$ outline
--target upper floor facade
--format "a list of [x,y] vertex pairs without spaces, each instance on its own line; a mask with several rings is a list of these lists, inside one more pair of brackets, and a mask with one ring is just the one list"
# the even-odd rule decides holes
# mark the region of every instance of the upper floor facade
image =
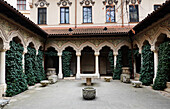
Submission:
[[78,26],[76,27],[89,26],[114,26],[122,26],[122,25],[126,26],[131,25],[135,25],[143,19],[150,13],[160,6],[160,5],[166,1],[167,0],[30,0],[30,16],[31,20],[42,27],[73,27]]
[[33,22],[37,24],[41,27],[71,27],[96,26],[124,26],[135,25],[143,19],[150,13],[160,6],[160,5],[166,1],[167,0],[5,0],[9,3],[15,8],[17,9],[26,16],[30,18]]

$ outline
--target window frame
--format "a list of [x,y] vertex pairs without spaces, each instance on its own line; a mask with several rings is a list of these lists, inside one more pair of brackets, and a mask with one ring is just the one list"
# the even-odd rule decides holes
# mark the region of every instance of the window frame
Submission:
[[[47,23],[47,8],[45,7],[41,8],[38,8],[38,25],[46,25]],[[40,12],[39,11],[40,9],[44,9],[45,11],[43,14],[45,13],[45,21],[42,21],[46,23],[39,23],[41,22],[40,19]],[[42,13],[41,12],[41,14],[42,14]]]
[[[70,12],[69,7],[64,7],[60,7],[60,24],[69,24],[70,22]],[[62,12],[61,14],[61,8],[64,8],[64,23],[61,23],[61,16]],[[66,23],[66,8],[68,9],[68,23]]]
[[17,0],[17,10],[26,10],[26,0]]
[[[91,24],[92,22],[92,6],[83,6],[83,24]],[[91,8],[91,22],[85,22],[84,21],[84,8]],[[88,10],[87,13],[88,15]],[[88,21],[88,17],[87,20]]]
[[[139,22],[139,6],[138,5],[129,5],[129,21],[130,23],[136,23]],[[131,20],[132,19],[130,15],[130,13],[131,11],[130,11],[130,6],[134,7],[135,6],[135,9],[137,7],[137,18],[136,21]],[[133,10],[133,13],[134,13],[134,10]],[[133,8],[134,9],[134,8]]]
[[[154,5],[153,9],[154,7],[154,11],[157,10],[160,6],[161,8],[161,4],[154,4],[153,7]],[[157,8],[155,10],[155,6],[157,6]]]
[[[106,17],[106,23],[115,23],[116,21],[116,16],[115,9],[115,5],[113,6],[107,5],[109,6],[106,6],[106,15],[105,13]],[[113,7],[114,11],[113,9],[114,15],[114,21],[112,22],[113,21],[109,22],[111,21],[107,22],[107,7],[112,7],[111,8]],[[111,13],[111,12],[110,11],[110,13]]]

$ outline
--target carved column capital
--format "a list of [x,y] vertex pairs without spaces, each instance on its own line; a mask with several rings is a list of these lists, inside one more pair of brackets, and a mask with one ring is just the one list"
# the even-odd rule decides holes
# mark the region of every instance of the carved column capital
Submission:
[[113,55],[116,56],[118,55],[118,52],[113,52]]
[[76,52],[76,56],[81,56],[81,52]]
[[99,56],[100,54],[100,52],[95,52],[94,54],[95,56]]

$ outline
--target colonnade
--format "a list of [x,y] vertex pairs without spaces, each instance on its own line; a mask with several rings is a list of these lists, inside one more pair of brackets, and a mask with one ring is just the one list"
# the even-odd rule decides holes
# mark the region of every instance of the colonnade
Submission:
[[[81,64],[80,56],[81,58],[81,52],[76,52],[77,60],[77,69],[76,78],[79,79],[80,78],[81,70],[80,72],[81,67],[80,62]],[[99,58],[100,52],[96,52],[94,53],[95,57],[95,74],[98,75],[98,79],[100,77],[99,68]],[[62,65],[62,53],[58,53],[59,59],[59,69],[58,78],[62,79],[63,78]],[[114,60],[114,65],[115,67],[113,68],[116,68],[116,61],[118,53],[119,52],[113,52]]]

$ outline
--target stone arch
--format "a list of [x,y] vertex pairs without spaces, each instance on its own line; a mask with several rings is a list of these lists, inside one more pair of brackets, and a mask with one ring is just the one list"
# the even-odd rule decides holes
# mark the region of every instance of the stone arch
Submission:
[[64,48],[71,47],[77,52],[78,50],[77,46],[74,44],[70,42],[65,43],[61,48],[60,50],[62,53],[62,51],[66,49]]
[[9,36],[8,39],[9,37],[8,42],[12,41],[14,37],[18,37],[21,41],[21,45],[22,43],[23,47],[26,47],[26,43],[23,38],[23,37],[19,31],[12,31]]
[[31,43],[33,44],[35,49],[37,50],[35,40],[34,42],[33,38],[29,38],[26,44],[26,47],[29,46],[30,42]]
[[93,51],[94,49],[95,53],[97,51],[97,47],[93,44],[89,42],[84,42],[86,43],[82,43],[80,46],[78,51],[81,52],[85,46],[86,48],[87,46],[92,48]]
[[143,38],[140,43],[140,47],[138,48],[142,48],[144,42],[147,41],[148,41],[151,46],[152,44],[150,38],[146,35],[144,36],[143,37]]
[[2,43],[7,42],[7,36],[1,26],[0,27],[0,39],[1,37],[3,41],[4,42]]
[[4,46],[3,47],[4,43],[3,45],[4,42],[2,38],[0,36],[0,50],[3,50]]
[[103,47],[108,46],[106,47],[110,47],[111,50],[115,51],[115,47],[114,49],[113,44],[110,43],[105,41],[106,42],[101,43],[98,47],[97,51],[100,51]]
[[168,37],[166,38],[170,38],[170,34],[168,29],[162,28],[160,27],[157,32],[153,35],[155,37],[152,44],[155,45],[158,39],[158,37],[162,34],[164,34]]
[[119,44],[115,50],[115,52],[119,52],[117,51],[123,46],[128,46],[130,50],[131,48],[131,44],[129,42],[125,41],[123,41],[123,42]]
[[61,51],[57,46],[57,45],[53,43],[51,44],[46,45],[45,50],[46,50],[51,47],[56,48],[54,49],[58,52],[62,52]]

